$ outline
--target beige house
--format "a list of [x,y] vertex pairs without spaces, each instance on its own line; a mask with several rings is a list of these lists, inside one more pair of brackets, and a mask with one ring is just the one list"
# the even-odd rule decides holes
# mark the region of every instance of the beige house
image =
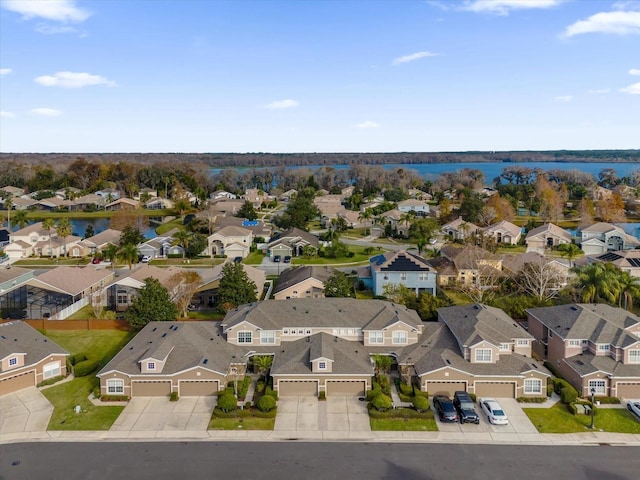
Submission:
[[640,248],[640,240],[625,232],[623,228],[609,223],[602,222],[598,222],[585,228],[580,231],[581,241],[581,249],[588,255],[598,255],[606,253],[609,251],[617,251],[631,249]]
[[66,376],[66,358],[69,354],[65,350],[30,326],[22,321],[13,321],[0,324],[0,396],[38,385],[42,381],[51,379],[60,376]]
[[528,232],[525,238],[525,242],[527,246],[527,252],[532,252],[541,254],[545,254],[545,250],[565,244],[570,244],[572,240],[571,234],[566,230],[551,223],[547,223]]
[[588,257],[589,263],[602,262],[611,263],[619,267],[622,271],[627,272],[633,277],[640,278],[640,249],[633,250],[621,250],[608,252],[600,255]]
[[441,227],[441,231],[447,236],[449,236],[454,240],[463,240],[476,233],[479,229],[479,227],[472,223],[463,220],[462,217],[458,217],[458,218]]
[[293,227],[273,237],[267,246],[268,255],[272,257],[277,255],[284,256],[300,256],[303,254],[305,247],[309,246],[317,251],[319,244],[318,237],[308,232]]
[[253,233],[251,230],[235,226],[227,226],[222,228],[207,238],[209,255],[225,255],[229,258],[241,257],[244,258],[248,256],[253,239]]
[[483,284],[483,278],[502,276],[502,260],[492,253],[479,247],[472,245],[468,245],[461,247],[450,245],[446,245],[441,250],[441,257],[427,260],[426,263],[438,272],[438,285],[444,286],[451,285],[455,283],[468,284],[473,283],[479,285]]
[[273,299],[282,300],[294,298],[320,298],[324,297],[324,282],[335,274],[335,270],[329,267],[311,266],[302,266],[288,269],[281,273],[277,280],[273,295]]
[[499,244],[504,244],[517,245],[521,238],[522,234],[522,228],[510,222],[504,220],[480,230],[484,235],[492,238]]
[[[194,294],[192,300],[192,304],[198,308],[210,309],[217,305],[217,294],[221,279],[223,278],[223,269],[225,264],[220,264],[200,272],[201,282]],[[259,300],[263,296],[266,277],[265,271],[245,264],[240,264],[247,276],[256,286],[256,296]]]

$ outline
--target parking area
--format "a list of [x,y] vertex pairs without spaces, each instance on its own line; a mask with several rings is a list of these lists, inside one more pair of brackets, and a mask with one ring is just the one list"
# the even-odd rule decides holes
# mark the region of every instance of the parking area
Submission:
[[291,396],[289,397],[280,397],[278,401],[278,412],[274,428],[275,431],[371,431],[365,402],[361,401],[356,397],[348,396],[330,396],[324,401],[320,401],[314,396]]
[[217,400],[215,396],[201,397],[182,397],[176,402],[172,402],[166,397],[135,397],[131,399],[110,430],[115,431],[130,431],[134,432],[153,431],[206,431]]
[[480,425],[442,422],[437,418],[438,429],[443,432],[470,434],[479,433],[512,434],[519,435],[538,434],[537,430],[523,411],[521,406],[515,399],[503,398],[497,399],[507,416],[509,421],[509,425],[493,425],[489,423],[486,416],[477,403],[476,410],[480,418]]
[[27,432],[46,432],[54,407],[36,387],[31,387],[14,393],[7,394],[0,397],[0,433],[5,434]]

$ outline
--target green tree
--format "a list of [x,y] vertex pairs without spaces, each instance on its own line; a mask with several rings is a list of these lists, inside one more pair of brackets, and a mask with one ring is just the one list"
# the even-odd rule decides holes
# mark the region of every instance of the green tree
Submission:
[[629,272],[621,271],[618,281],[619,287],[619,291],[618,306],[623,307],[628,310],[632,308],[634,299],[640,299],[640,279],[631,275]]
[[299,191],[295,199],[290,202],[285,212],[280,216],[273,218],[272,222],[277,226],[284,229],[295,227],[302,229],[306,229],[307,223],[320,215],[320,211],[313,202],[316,190],[310,188],[304,188]]
[[580,297],[582,302],[589,303],[605,302],[611,304],[616,304],[620,294],[620,269],[615,265],[608,263],[593,263],[578,269],[575,284],[580,291]]
[[93,225],[89,224],[88,224],[85,230],[83,239],[89,238],[95,235]]
[[376,376],[379,376],[381,374],[386,374],[390,369],[394,362],[394,358],[388,355],[374,354],[372,357],[375,367]]
[[63,257],[67,255],[66,239],[72,232],[72,227],[69,219],[65,217],[65,218],[60,219],[56,227],[56,232],[58,236],[63,238]]
[[179,315],[176,306],[171,299],[168,291],[156,278],[150,277],[144,280],[144,286],[142,287],[125,314],[125,318],[133,329],[140,329],[151,321],[175,321]]
[[223,311],[228,311],[240,305],[257,301],[257,289],[255,284],[248,276],[241,263],[227,262],[222,269],[222,277],[219,284],[217,301],[219,309]]
[[7,210],[7,225],[10,233],[12,231],[11,216],[11,212],[13,208],[13,202],[10,196],[4,200],[4,206]]
[[42,224],[42,228],[47,231],[48,235],[49,249],[49,256],[50,258],[54,255],[53,254],[51,243],[51,232],[55,227],[55,223],[53,219],[51,218],[47,218],[43,220]]
[[354,288],[354,282],[343,272],[339,271],[335,271],[333,275],[326,280],[324,286],[324,293],[326,297],[355,297]]
[[438,317],[436,309],[450,305],[448,301],[442,298],[426,292],[422,292],[418,295],[417,302],[417,307],[416,309],[418,314],[423,321],[437,321]]
[[259,374],[263,375],[266,381],[273,362],[273,357],[269,355],[257,355],[253,357],[253,361],[254,369],[257,370]]
[[118,246],[110,243],[105,247],[102,251],[103,258],[107,259],[111,262],[112,268],[112,270],[115,269],[115,264],[117,259],[118,253]]
[[186,254],[187,258],[194,258],[200,255],[206,249],[207,245],[207,237],[200,233],[195,233],[192,237],[188,245],[186,250]]
[[418,253],[421,254],[424,248],[439,229],[440,227],[439,223],[434,219],[428,218],[418,219],[411,224],[409,231],[409,237],[415,241],[418,249]]
[[236,217],[243,218],[250,220],[257,220],[258,216],[253,205],[251,201],[245,201],[244,203],[238,211]]
[[12,221],[13,226],[19,226],[20,229],[26,228],[25,227],[27,223],[27,218],[28,214],[27,210],[17,210],[14,214]]
[[141,243],[145,240],[145,238],[137,227],[130,225],[126,225],[122,231],[120,238],[120,245],[123,246],[128,244],[136,246]]
[[458,213],[466,222],[477,223],[484,204],[481,196],[467,188],[463,190],[464,197],[461,203]]
[[358,219],[360,221],[364,223],[365,227],[365,229],[367,228],[367,224],[374,216],[373,212],[371,208],[367,208],[359,214]]
[[570,266],[573,266],[573,259],[583,254],[584,253],[577,245],[573,243],[567,244],[562,244],[557,247],[557,249],[563,257],[567,258],[570,262]]
[[128,243],[121,245],[119,249],[118,248],[117,258],[127,264],[130,270],[132,267],[133,263],[137,263],[139,255],[136,245]]
[[190,242],[193,237],[193,233],[187,230],[179,230],[173,234],[173,240],[172,244],[181,246],[183,250],[182,255],[183,259],[185,258],[188,246],[189,246]]

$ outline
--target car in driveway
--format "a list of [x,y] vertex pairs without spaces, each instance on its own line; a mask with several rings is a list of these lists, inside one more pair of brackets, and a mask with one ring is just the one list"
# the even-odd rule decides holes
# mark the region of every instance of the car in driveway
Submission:
[[455,391],[453,402],[460,418],[460,423],[470,423],[479,424],[480,420],[471,397],[467,392],[461,391]]
[[443,422],[459,422],[459,416],[454,405],[452,401],[448,396],[442,395],[436,395],[433,399],[434,410],[435,410],[437,414],[439,419]]
[[144,263],[149,263],[152,259],[153,258],[149,255],[145,255],[141,258],[141,262]]
[[284,263],[290,263],[291,261],[291,256],[288,255],[283,257],[285,258],[283,259]]
[[637,420],[640,420],[640,399],[635,399],[631,400],[628,400],[626,406],[629,411],[634,415]]
[[273,262],[278,263],[281,261],[281,256],[279,255],[275,255],[273,258]]
[[484,398],[480,400],[480,405],[482,410],[486,415],[488,420],[491,424],[498,425],[508,425],[508,418],[506,414],[500,405],[495,399],[491,398]]

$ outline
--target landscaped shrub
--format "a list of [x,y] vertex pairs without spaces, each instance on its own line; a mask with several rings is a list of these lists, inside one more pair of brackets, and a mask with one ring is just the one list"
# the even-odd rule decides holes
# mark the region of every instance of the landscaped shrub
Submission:
[[247,409],[251,408],[252,404],[252,402],[251,401],[247,401],[246,403],[245,401],[245,408]]
[[265,395],[273,397],[276,401],[278,399],[278,395],[277,392],[274,391],[271,386],[267,386],[265,390]]
[[265,390],[266,385],[264,381],[260,381],[260,379],[256,384],[255,392],[259,394],[263,394]]
[[433,419],[434,417],[433,411],[430,409],[423,412],[419,412],[413,408],[401,408],[391,409],[384,411],[379,411],[374,408],[369,408],[368,412],[370,417],[378,419],[383,418],[405,418],[428,419]]
[[421,390],[420,389],[416,387],[414,390],[414,396],[420,396],[428,399],[429,397],[429,393]]
[[477,395],[474,393],[469,393],[469,395],[474,403],[477,402]]
[[601,396],[603,397],[595,397],[596,406],[598,401],[601,404],[620,404],[621,402],[619,398],[615,397],[607,397]]
[[276,400],[271,396],[267,395],[263,395],[258,402],[258,405],[257,405],[260,410],[264,412],[268,412],[272,410],[276,407]]
[[430,408],[428,399],[422,396],[417,396],[413,397],[413,405],[415,409],[419,412],[423,412],[428,410]]
[[547,384],[547,397],[551,397],[553,392],[554,392],[554,385],[552,382]]
[[327,400],[326,399],[326,392],[324,391],[320,391],[318,395],[318,400],[323,401]]
[[399,385],[400,393],[401,393],[408,396],[413,396],[413,387],[412,385],[400,382]]
[[547,399],[547,397],[518,397],[517,400],[520,403],[544,403]]
[[561,399],[562,403],[568,404],[576,401],[578,397],[578,393],[576,389],[571,386],[566,386],[568,387],[563,387],[560,392]]
[[78,363],[73,367],[73,372],[75,377],[81,377],[86,376],[90,374],[96,370],[100,365],[98,361],[85,360]]
[[380,394],[375,396],[371,402],[371,404],[376,410],[381,411],[385,411],[391,408],[393,404],[391,398],[384,394]]
[[111,402],[128,401],[130,397],[123,395],[104,395],[100,397],[100,400],[104,402]]
[[237,408],[237,400],[233,394],[224,394],[218,397],[217,403],[217,407],[224,412],[227,413]]
[[178,401],[179,398],[178,393],[179,392],[173,391],[170,395],[170,401]]
[[552,372],[555,377],[561,377],[558,370],[557,369],[551,362],[546,361],[542,364],[544,364],[545,368]]
[[61,375],[43,381],[36,385],[37,387],[41,387],[54,384],[61,380],[62,380],[66,377]]
[[391,391],[391,385],[389,377],[386,375],[381,375],[377,377],[376,377],[379,385],[382,391],[385,395],[390,395]]
[[245,399],[250,385],[252,381],[251,376],[250,378],[247,374],[241,383],[238,384],[238,398],[239,400],[243,400]]

